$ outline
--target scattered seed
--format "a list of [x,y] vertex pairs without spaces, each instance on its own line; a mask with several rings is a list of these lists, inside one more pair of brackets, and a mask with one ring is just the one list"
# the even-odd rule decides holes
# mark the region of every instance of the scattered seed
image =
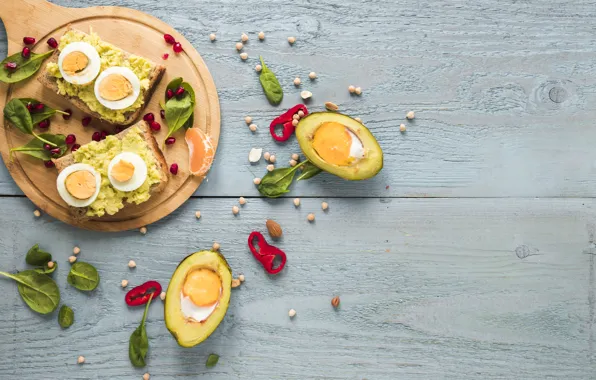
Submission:
[[317,74],[314,72],[310,72],[309,74],[309,78],[312,80],[316,79],[317,78]]
[[256,185],[259,185],[261,182],[261,178],[257,178],[259,177],[253,179],[253,183]]
[[292,309],[290,309],[288,313],[289,317],[291,318],[295,317],[296,313],[297,313],[296,310]]
[[300,118],[299,114],[294,114],[292,118],[294,120],[299,120]]
[[150,379],[150,375],[149,373],[145,373],[143,376],[143,380],[148,380]]
[[269,161],[271,157],[271,154],[269,152],[265,152],[263,155],[264,159],[267,161]]
[[245,205],[247,202],[245,198],[244,197],[240,197],[239,200],[239,204],[241,205]]
[[298,161],[299,157],[299,155],[295,153],[293,154],[292,154],[291,158],[294,160]]
[[293,202],[296,207],[300,206],[300,198],[295,198],[293,201]]
[[145,227],[141,227],[139,231],[140,231],[141,234],[145,235],[147,232],[147,228]]
[[353,119],[355,119],[355,120],[361,123],[362,123],[362,122],[361,118],[357,117]]
[[241,36],[241,41],[243,42],[247,42],[249,39],[248,35],[244,33]]
[[201,213],[200,211],[196,211],[195,214],[196,218],[199,219],[201,218]]
[[299,86],[301,83],[301,81],[299,77],[296,77],[293,82],[295,86]]
[[269,162],[274,163],[276,162],[276,156],[273,154],[271,154],[269,158]]
[[244,46],[241,42],[237,42],[235,46],[238,51],[242,50]]
[[354,92],[355,92],[356,95],[361,95],[362,91],[361,87],[356,87]]
[[312,97],[312,92],[308,91],[305,90],[300,93],[302,99],[305,100],[306,100]]
[[339,296],[334,296],[336,297],[333,297],[331,301],[331,305],[335,308],[337,308],[338,307],[340,303],[340,299]]
[[131,268],[135,268],[136,266],[136,262],[134,260],[130,260],[128,264],[128,267]]
[[212,250],[215,251],[219,251],[220,249],[220,244],[216,242],[214,242],[212,246]]
[[265,38],[265,33],[262,31],[258,33],[258,36],[259,40],[264,40]]
[[414,111],[410,111],[406,114],[406,118],[410,120],[414,119],[415,117],[415,115]]
[[256,163],[260,161],[262,153],[263,148],[252,148],[250,151],[248,156],[249,162],[254,163]]
[[211,33],[209,37],[211,41],[215,41],[216,39],[216,34],[212,33]]
[[160,298],[162,301],[165,300],[166,296],[166,292],[164,291],[165,292],[161,292],[160,297]]
[[301,109],[298,113],[299,118],[303,118],[305,115],[303,111]]
[[288,37],[288,41],[290,45],[291,43],[291,45],[295,43],[296,42],[296,38],[294,37]]
[[307,217],[307,218],[309,222],[313,222],[315,220],[315,216],[314,213],[309,213]]
[[295,128],[299,123],[299,120],[295,119],[292,120],[292,124]]
[[348,88],[348,90],[350,93],[354,93],[355,91],[355,87],[352,85],[351,84]]
[[70,256],[68,259],[68,261],[71,263],[73,263],[78,259],[74,256]]
[[240,282],[244,282],[245,280],[245,275],[241,274],[240,276],[239,274],[238,280],[239,278]]
[[79,364],[83,364],[85,361],[85,357],[83,356],[79,356],[77,360],[78,365]]
[[232,209],[233,214],[236,215],[239,213],[239,209],[238,206],[233,206]]
[[289,162],[290,166],[293,167],[297,165],[297,161],[293,159],[292,158]]
[[123,279],[121,282],[121,286],[122,288],[126,288],[127,287],[129,282],[128,281],[128,280]]
[[77,246],[76,245],[73,249],[73,253],[74,255],[78,255],[80,252],[81,251],[79,247]]
[[266,167],[269,172],[273,171],[275,168],[276,167],[272,164],[268,164],[270,165],[266,165],[268,166]]
[[323,211],[327,210],[328,208],[328,203],[326,202],[322,202],[321,207]]
[[249,130],[252,132],[256,132],[257,128],[257,125],[255,124],[250,124],[249,126]]
[[240,54],[240,58],[243,60],[247,60],[248,58],[248,54],[244,52]]
[[251,118],[253,117],[247,116],[246,116],[244,120],[246,121],[244,122],[248,125],[251,124],[253,119]]
[[51,269],[53,268],[55,264],[54,263],[53,261],[49,261],[47,264],[47,267]]
[[337,105],[331,102],[326,102],[325,105],[326,109],[332,111],[336,111],[340,108]]
[[255,67],[255,69],[257,72],[261,72],[262,68],[263,67],[259,64],[258,63]]
[[406,132],[406,128],[405,124],[401,123],[399,129],[401,133],[402,131],[402,133]]
[[239,279],[232,279],[231,287],[234,288],[236,288],[240,286],[241,282]]
[[34,214],[35,217],[40,217],[41,215],[41,214],[40,210],[34,210],[33,214]]

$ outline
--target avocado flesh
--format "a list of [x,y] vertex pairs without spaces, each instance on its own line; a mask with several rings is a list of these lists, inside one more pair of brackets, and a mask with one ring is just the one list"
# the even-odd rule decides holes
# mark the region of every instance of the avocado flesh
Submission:
[[[188,256],[179,264],[171,278],[166,295],[164,311],[166,326],[181,347],[193,347],[208,338],[216,329],[223,319],[228,309],[231,291],[232,274],[229,266],[225,259],[220,253],[211,251],[200,251]],[[217,306],[210,316],[202,322],[196,322],[185,317],[181,308],[181,295],[183,286],[188,274],[196,269],[209,269],[218,274],[222,282],[222,293]]]
[[[303,152],[311,163],[323,170],[347,180],[364,180],[375,176],[383,167],[383,152],[377,141],[370,131],[361,123],[350,117],[339,113],[331,112],[314,112],[301,119],[296,129],[296,137]],[[317,153],[312,144],[317,129],[323,124],[330,122],[335,122],[343,125],[359,138],[365,150],[365,156],[347,165],[337,165],[327,162]]]

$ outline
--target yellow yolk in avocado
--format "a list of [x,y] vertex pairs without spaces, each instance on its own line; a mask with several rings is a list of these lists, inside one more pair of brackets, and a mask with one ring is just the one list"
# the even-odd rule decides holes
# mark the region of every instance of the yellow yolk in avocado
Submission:
[[70,75],[73,75],[85,69],[89,65],[89,60],[87,56],[83,53],[79,51],[74,51],[63,58],[62,67],[64,71]]
[[133,93],[133,88],[131,83],[127,78],[120,74],[110,74],[102,80],[99,86],[99,95],[104,99],[110,101],[117,101],[125,98]]
[[129,162],[124,160],[120,160],[119,162],[114,165],[111,172],[111,176],[116,180],[120,182],[124,182],[129,180],[133,177],[135,169],[134,165]]
[[73,197],[81,200],[88,199],[95,193],[96,189],[96,181],[95,177],[91,172],[84,170],[80,170],[75,172],[74,172],[67,177],[65,181],[65,186],[67,190]]
[[344,125],[336,122],[325,122],[316,130],[312,144],[313,147],[320,157],[325,161],[331,164],[342,166],[348,165],[355,159],[349,155],[352,144],[352,137]]
[[208,269],[198,269],[191,272],[187,277],[182,290],[183,295],[189,297],[193,304],[197,306],[207,306],[212,305],[217,302],[220,296],[222,286],[220,277],[213,271]]

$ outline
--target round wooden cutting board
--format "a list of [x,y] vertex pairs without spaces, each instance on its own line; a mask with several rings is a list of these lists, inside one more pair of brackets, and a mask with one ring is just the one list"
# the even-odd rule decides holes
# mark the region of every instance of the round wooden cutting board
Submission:
[[[184,37],[162,21],[139,11],[120,7],[66,8],[54,5],[43,0],[7,0],[0,6],[0,17],[4,23],[8,37],[8,55],[21,51],[23,36],[32,36],[38,40],[32,51],[39,53],[48,51],[47,39],[54,36],[58,41],[68,25],[88,33],[90,29],[99,34],[100,38],[132,54],[141,56],[166,66],[166,72],[150,101],[142,113],[153,112],[162,126],[161,132],[154,134],[161,146],[167,132],[167,125],[159,117],[159,100],[163,98],[167,83],[173,78],[182,77],[195,89],[197,101],[194,126],[209,134],[216,148],[220,131],[220,109],[215,85],[207,67],[199,54]],[[9,149],[26,144],[32,138],[0,119],[0,149],[4,162],[15,181],[28,198],[48,214],[66,223],[86,229],[102,231],[120,231],[137,228],[154,222],[168,215],[185,202],[199,188],[202,178],[190,176],[188,172],[188,148],[184,140],[184,131],[179,131],[174,135],[178,142],[163,149],[168,164],[177,163],[180,169],[176,176],[172,175],[164,191],[153,195],[149,201],[139,205],[128,205],[115,215],[80,222],[70,216],[67,205],[58,194],[56,187],[57,170],[47,169],[41,161],[23,154],[15,153],[11,162]],[[63,97],[46,88],[33,77],[11,86],[0,82],[0,107],[4,107],[11,98],[32,97],[56,109],[72,109],[74,113],[72,118],[66,122],[59,114],[52,118],[49,133],[75,134],[80,145],[90,142],[92,133],[98,130],[115,131],[112,125],[96,120],[88,127],[82,127],[81,119],[86,116]],[[166,33],[173,35],[183,46],[184,52],[176,55],[162,37]],[[169,53],[169,59],[163,60],[163,53]]]

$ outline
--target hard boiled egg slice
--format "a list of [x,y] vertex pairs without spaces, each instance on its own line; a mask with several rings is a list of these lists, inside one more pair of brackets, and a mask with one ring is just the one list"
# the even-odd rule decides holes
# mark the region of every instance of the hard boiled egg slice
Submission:
[[361,141],[353,132],[342,124],[335,122],[325,122],[316,130],[312,144],[314,149],[321,158],[328,163],[340,166],[347,166],[358,160],[364,158],[365,154],[365,150]]
[[75,207],[84,207],[88,206],[94,202],[99,194],[101,182],[101,176],[91,165],[78,163],[69,166],[60,172],[57,179],[57,186],[58,192],[64,201],[69,205]]
[[104,106],[113,110],[120,110],[129,107],[135,103],[140,94],[141,88],[140,80],[133,71],[125,67],[110,67],[101,73],[95,83],[95,95],[98,101]]
[[145,162],[138,154],[130,152],[123,152],[114,157],[110,162],[108,168],[108,178],[115,189],[126,192],[134,191],[144,184],[147,178],[147,166]]
[[180,295],[181,299],[181,311],[185,318],[190,319],[197,322],[201,322],[207,319],[213,312],[219,303],[222,292],[222,285],[220,277],[213,271],[209,269],[196,269],[189,273],[185,281]]
[[99,54],[93,46],[85,42],[74,42],[67,45],[61,52],[58,59],[58,66],[61,74],[64,80],[70,83],[78,85],[84,85],[93,81],[99,74],[101,66],[101,62]]

